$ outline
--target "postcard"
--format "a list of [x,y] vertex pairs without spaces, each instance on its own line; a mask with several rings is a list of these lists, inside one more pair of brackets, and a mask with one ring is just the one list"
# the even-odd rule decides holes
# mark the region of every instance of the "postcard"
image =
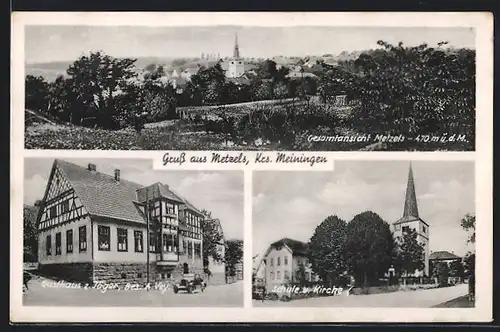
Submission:
[[493,15],[485,12],[369,12],[94,12],[16,12],[12,14],[11,74],[11,322],[79,322],[483,322],[492,320],[492,205]]

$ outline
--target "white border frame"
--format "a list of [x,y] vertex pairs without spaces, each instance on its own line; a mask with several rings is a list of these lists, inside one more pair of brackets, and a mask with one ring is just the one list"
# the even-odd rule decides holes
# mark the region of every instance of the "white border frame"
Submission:
[[[493,15],[487,12],[463,13],[411,13],[407,12],[379,13],[364,12],[336,13],[294,12],[240,13],[130,13],[108,12],[91,13],[43,12],[14,12],[12,16],[11,83],[12,90],[11,107],[11,260],[10,317],[13,322],[348,322],[483,322],[492,320],[492,296],[493,244],[492,233],[493,215],[492,211],[493,91]],[[22,306],[22,242],[18,240],[22,233],[22,225],[24,157],[42,156],[52,158],[89,156],[96,157],[137,158],[160,158],[160,152],[136,151],[82,151],[24,150],[24,25],[70,25],[185,26],[188,21],[191,26],[225,25],[277,26],[291,26],[295,25],[359,27],[364,26],[408,27],[473,27],[476,32],[477,71],[476,111],[476,152],[330,152],[330,158],[337,159],[368,160],[373,159],[396,160],[475,160],[476,182],[476,215],[478,220],[476,232],[477,301],[475,308],[416,309],[404,308],[252,308],[250,295],[251,283],[251,238],[252,178],[251,169],[245,168],[245,255],[245,299],[243,308],[204,308],[200,310],[180,308],[92,307],[49,307]]]

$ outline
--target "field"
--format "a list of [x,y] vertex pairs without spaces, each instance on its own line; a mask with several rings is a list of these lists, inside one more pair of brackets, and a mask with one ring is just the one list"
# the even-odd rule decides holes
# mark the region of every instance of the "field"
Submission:
[[81,149],[104,150],[270,150],[339,151],[368,150],[409,151],[414,150],[428,151],[468,150],[469,142],[443,142],[437,141],[417,142],[408,138],[403,142],[378,142],[375,138],[377,133],[372,133],[370,140],[348,141],[313,141],[311,137],[328,137],[339,136],[349,138],[367,134],[363,132],[351,106],[335,106],[323,104],[317,98],[307,101],[302,101],[290,99],[244,103],[218,106],[190,107],[182,107],[177,109],[180,119],[148,123],[140,133],[131,128],[112,130],[84,127],[65,124],[37,112],[25,110],[25,149]]

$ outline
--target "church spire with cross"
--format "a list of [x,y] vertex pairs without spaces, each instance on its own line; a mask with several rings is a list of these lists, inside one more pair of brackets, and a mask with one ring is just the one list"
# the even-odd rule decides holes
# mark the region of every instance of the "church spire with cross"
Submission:
[[419,218],[419,215],[415,189],[413,173],[411,162],[410,161],[409,170],[407,184],[405,199],[403,217],[410,217]]
[[235,41],[233,54],[233,58],[235,59],[239,59],[240,57],[238,42],[238,37],[236,32],[235,34]]

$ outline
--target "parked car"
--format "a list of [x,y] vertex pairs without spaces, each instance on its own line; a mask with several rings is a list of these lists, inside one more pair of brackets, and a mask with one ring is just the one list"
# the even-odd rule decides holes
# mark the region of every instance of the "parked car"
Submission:
[[206,284],[199,274],[184,274],[182,279],[179,282],[174,285],[173,289],[176,294],[180,291],[186,291],[189,293],[196,293],[200,291],[204,291],[206,287]]

